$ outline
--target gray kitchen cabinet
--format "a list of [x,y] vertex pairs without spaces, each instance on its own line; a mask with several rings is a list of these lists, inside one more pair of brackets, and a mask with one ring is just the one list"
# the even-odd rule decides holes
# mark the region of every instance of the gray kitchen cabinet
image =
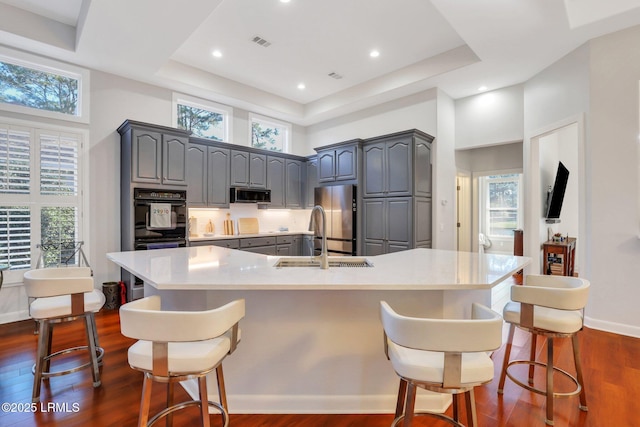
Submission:
[[268,255],[277,255],[276,246],[276,236],[269,236],[266,237],[240,238],[240,250]]
[[121,167],[130,169],[122,172],[122,177],[128,181],[137,183],[182,186],[187,186],[186,167],[187,148],[189,141],[189,132],[181,130],[127,120],[117,129],[121,136]]
[[217,246],[232,249],[239,249],[239,239],[217,239],[215,240],[206,240],[190,241],[189,246]]
[[247,151],[235,150],[231,150],[231,163],[230,186],[236,187],[266,188],[267,170],[267,156],[263,154],[259,154]]
[[312,256],[314,251],[314,236],[312,235],[302,235],[301,242],[301,253],[299,253],[303,256]]
[[305,180],[305,166],[302,161],[291,159],[286,159],[285,164],[285,206],[288,208],[303,208],[303,201],[304,197],[303,192]]
[[188,202],[191,207],[229,207],[229,184],[230,150],[213,146],[203,145],[194,143],[193,137],[188,150],[187,162]]
[[357,180],[358,160],[358,148],[360,140],[356,142],[349,142],[321,148],[317,149],[318,182],[325,183],[340,181],[350,181]]
[[412,172],[412,160],[411,139],[405,137],[383,142],[363,145],[363,197],[381,197],[408,196],[412,194],[413,181]]
[[271,202],[268,208],[302,208],[302,192],[304,179],[303,174],[303,165],[302,161],[281,157],[267,156],[267,188],[271,190]]
[[271,202],[269,205],[270,208],[284,208],[286,201],[286,192],[285,188],[286,184],[286,166],[285,168],[286,159],[279,157],[267,156],[267,187],[271,192]]
[[411,197],[397,197],[393,198],[366,199],[363,202],[363,215],[365,219],[364,232],[364,256],[370,256],[377,255],[411,248],[413,244],[412,233],[413,204]]
[[318,163],[317,156],[312,156],[307,158],[306,167],[305,199],[305,208],[313,208],[315,204],[314,197],[314,193],[315,189],[318,185]]

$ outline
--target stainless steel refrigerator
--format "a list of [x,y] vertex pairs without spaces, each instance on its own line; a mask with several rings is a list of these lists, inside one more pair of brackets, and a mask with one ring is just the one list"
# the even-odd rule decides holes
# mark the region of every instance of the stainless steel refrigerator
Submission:
[[[314,204],[322,206],[325,211],[327,222],[327,243],[329,255],[357,255],[357,186],[353,185],[338,185],[339,186],[316,187],[314,195]],[[315,229],[314,250],[314,254],[319,254],[321,250],[321,240],[322,226],[321,221],[317,220]]]

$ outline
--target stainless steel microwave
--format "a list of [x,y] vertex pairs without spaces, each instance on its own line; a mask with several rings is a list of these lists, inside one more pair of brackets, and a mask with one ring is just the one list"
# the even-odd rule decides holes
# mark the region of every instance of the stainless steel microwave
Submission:
[[232,187],[230,190],[230,203],[271,203],[271,191],[266,189],[245,188],[241,188]]

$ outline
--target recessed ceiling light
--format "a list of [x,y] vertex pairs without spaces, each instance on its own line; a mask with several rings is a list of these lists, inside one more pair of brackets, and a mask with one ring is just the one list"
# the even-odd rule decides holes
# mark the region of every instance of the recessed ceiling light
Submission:
[[289,0],[280,0],[281,3],[288,3],[291,1]]
[[379,57],[380,53],[380,52],[376,50],[372,50],[370,53],[370,57],[375,58]]
[[222,56],[222,52],[219,50],[214,50],[212,53],[213,56],[217,58],[223,57]]
[[487,86],[483,86],[485,85],[481,86],[478,89],[478,91],[486,91],[488,89]]
[[297,87],[299,90],[303,90],[307,87],[306,86],[304,83],[299,83],[297,86]]

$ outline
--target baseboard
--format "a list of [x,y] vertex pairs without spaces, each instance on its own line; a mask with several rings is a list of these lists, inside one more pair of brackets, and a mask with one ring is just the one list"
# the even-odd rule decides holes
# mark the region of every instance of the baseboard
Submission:
[[15,312],[4,313],[0,314],[0,324],[10,323],[29,319],[30,318],[28,310],[13,311]]
[[640,326],[634,326],[613,322],[606,321],[595,319],[585,316],[584,324],[588,327],[594,329],[632,337],[636,338],[640,338]]
[[[242,395],[228,394],[227,399],[229,403],[230,412],[238,414],[333,414],[389,414],[395,411],[397,395],[273,395]],[[441,394],[418,390],[416,401],[416,410],[426,410],[442,413],[450,406],[452,400],[450,394]],[[181,381],[182,386],[195,400],[198,396],[196,380]],[[213,401],[218,401],[217,391],[214,385],[207,381],[214,387],[208,386],[209,398]],[[215,409],[211,407],[210,412],[215,413]]]

